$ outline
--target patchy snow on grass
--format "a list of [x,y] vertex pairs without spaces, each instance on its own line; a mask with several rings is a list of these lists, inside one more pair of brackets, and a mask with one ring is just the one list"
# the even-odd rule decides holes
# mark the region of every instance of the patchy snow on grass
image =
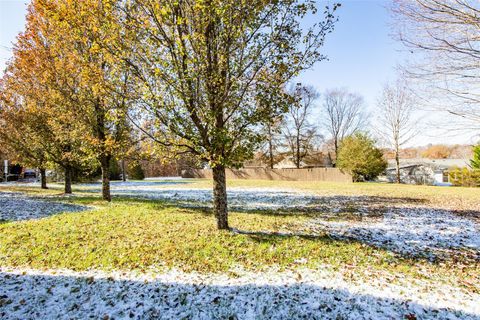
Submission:
[[[315,198],[314,196],[308,196],[296,191],[267,188],[230,188],[227,190],[229,207],[233,210],[259,210],[302,209],[310,205]],[[178,188],[167,188],[159,190],[136,190],[132,192],[129,190],[116,190],[117,194],[129,196],[142,196],[151,199],[170,201],[174,201],[182,205],[196,207],[194,206],[212,207],[212,190],[208,189]]]
[[[178,179],[166,179],[164,180],[159,180],[125,181],[127,182],[119,181],[110,181],[110,187],[111,191],[134,190],[162,190],[160,189],[167,186],[185,185],[191,182]],[[101,192],[102,188],[101,182],[94,183],[83,183],[74,185],[81,191],[92,192]]]
[[[326,232],[334,237],[353,239],[391,250],[403,255],[428,257],[432,259],[459,253],[475,260],[480,260],[480,228],[478,220],[455,214],[447,210],[433,209],[422,203],[413,200],[382,197],[319,195],[300,190],[273,188],[229,188],[227,192],[230,210],[241,211],[264,210],[288,210],[294,212],[306,210],[317,213],[318,217],[307,226],[315,231]],[[190,207],[212,207],[212,190],[208,188],[194,188],[188,185],[188,181],[173,179],[158,181],[144,181],[114,182],[111,189],[113,195],[137,198],[171,201],[181,206]],[[0,220],[17,220],[41,218],[51,214],[66,211],[81,211],[84,207],[10,195],[0,193]],[[82,184],[81,189],[91,192],[100,192],[101,184]]]
[[[259,273],[236,271],[237,276],[189,274],[173,270],[166,273],[101,272],[97,271],[76,272],[67,270],[55,270],[45,271],[0,267],[0,319],[275,319],[480,319],[480,295],[477,291],[428,280],[413,279],[386,273],[371,274],[360,280],[352,280],[340,272],[330,270],[326,267],[317,270],[271,271]],[[234,210],[315,210],[319,215],[312,219],[307,226],[313,234],[326,232],[336,238],[357,240],[405,255],[435,257],[446,254],[467,253],[476,260],[480,259],[480,228],[477,220],[406,200],[369,197],[321,196],[302,191],[270,188],[228,188],[229,206]],[[191,188],[179,180],[112,183],[113,195],[170,201],[186,206],[211,206],[212,190],[205,188]],[[0,192],[0,220],[16,220],[37,219],[61,212],[85,210],[86,207],[24,196],[20,194]],[[81,185],[81,191],[100,192],[99,184]],[[296,262],[302,265],[308,261],[306,257]]]
[[[173,201],[182,206],[195,207],[212,207],[212,202],[213,192],[211,188],[194,188],[188,187],[188,181],[174,180],[160,181],[116,182],[111,184],[111,191],[113,195],[167,201]],[[229,207],[234,210],[264,210],[291,209],[293,208],[300,209],[308,207],[314,203],[319,198],[314,195],[306,194],[300,191],[271,188],[229,188],[227,192],[228,196]],[[100,192],[100,185],[96,184],[82,184],[81,188],[89,192]]]
[[41,199],[28,197],[18,193],[12,193],[0,192],[0,221],[13,221],[37,219],[43,218],[55,214],[66,212],[79,212],[87,209],[86,207],[82,206],[57,202],[42,200]]
[[373,218],[365,217],[360,220],[330,221],[319,219],[314,220],[311,225],[313,229],[325,231],[333,237],[355,239],[369,244],[388,249],[401,254],[415,256],[426,256],[431,258],[461,252],[468,255],[474,259],[480,260],[480,226],[476,220],[449,213],[445,211],[419,207],[415,208],[390,208],[380,217]]
[[[433,259],[454,254],[461,254],[475,260],[480,260],[480,228],[478,220],[455,214],[447,210],[433,209],[418,200],[382,197],[319,195],[300,190],[272,188],[251,188],[228,188],[228,200],[230,209],[238,211],[265,210],[282,210],[315,212],[320,216],[307,226],[315,231],[328,232],[332,237],[353,239],[391,250],[402,255],[427,257]],[[118,196],[124,196],[169,201],[173,201],[180,206],[193,207],[212,207],[212,190],[205,188],[192,188],[188,186],[175,185],[176,181],[158,181],[154,182],[116,183],[112,185],[112,193]]]
[[[394,203],[406,203],[414,200],[380,197],[352,196],[320,195],[304,190],[284,188],[252,187],[229,187],[227,191],[229,207],[237,211],[254,210],[309,210],[338,213],[343,210],[368,213],[373,208],[378,209]],[[172,179],[157,181],[142,181],[112,182],[111,191],[113,195],[156,200],[171,201],[183,206],[194,207],[212,207],[213,189],[206,187],[193,187],[188,185],[192,182],[187,179]],[[101,183],[76,185],[82,191],[99,193],[101,189]]]
[[232,278],[225,275],[210,275],[190,274],[174,271],[163,274],[142,275],[124,272],[107,273],[94,271],[76,272],[65,270],[53,271],[15,270],[0,268],[0,318],[5,319],[178,319],[400,319],[480,319],[480,295],[445,285],[433,285],[429,282],[417,280],[403,280],[395,285],[387,277],[376,276],[367,281],[349,282],[339,273],[324,269],[315,271],[303,270],[298,271],[253,273],[240,272],[238,277]]

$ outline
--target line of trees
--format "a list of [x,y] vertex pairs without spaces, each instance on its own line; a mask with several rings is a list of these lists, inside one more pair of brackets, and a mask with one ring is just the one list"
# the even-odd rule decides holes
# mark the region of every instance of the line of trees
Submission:
[[[289,97],[289,112],[264,124],[264,131],[267,137],[266,142],[261,151],[262,155],[259,159],[273,168],[276,163],[283,158],[291,160],[296,168],[300,168],[305,165],[304,160],[320,155],[321,159],[317,159],[317,165],[325,165],[325,159],[326,153],[331,161],[330,165],[336,166],[352,175],[355,181],[361,181],[372,180],[385,171],[387,164],[382,150],[377,147],[377,140],[368,133],[369,129],[368,113],[362,96],[350,92],[346,89],[327,90],[322,96],[313,87],[297,84],[286,91]],[[384,94],[378,101],[378,114],[387,114],[390,109],[403,109],[403,100],[397,99],[392,101],[390,95],[397,96],[411,97],[402,87],[387,87],[389,95]],[[390,125],[393,121],[381,124],[385,129],[383,139],[398,139],[398,129],[394,133],[390,129]],[[408,109],[400,113],[410,119],[413,110],[413,105],[408,104]],[[406,129],[402,122],[400,127],[402,134]],[[322,160],[323,164],[320,164],[318,160]]]
[[[335,14],[338,4],[320,9],[313,1],[260,1],[216,0],[198,1],[192,0],[80,1],[32,0],[28,10],[26,31],[19,36],[14,49],[14,54],[1,81],[0,135],[3,145],[23,163],[44,169],[53,165],[63,168],[65,176],[65,193],[71,193],[71,178],[74,170],[87,171],[99,166],[102,172],[102,198],[111,201],[109,164],[112,159],[123,159],[129,152],[140,132],[154,142],[156,152],[174,157],[192,153],[199,161],[208,163],[213,170],[214,211],[219,229],[229,229],[226,191],[225,168],[239,166],[253,155],[266,137],[260,128],[268,121],[279,118],[289,110],[291,96],[284,89],[293,78],[325,58],[321,50],[328,34],[332,32],[337,19]],[[316,23],[309,27],[301,27],[301,19],[311,15],[316,16]]]
[[369,127],[367,107],[362,96],[351,92],[345,88],[328,90],[321,95],[314,87],[298,83],[285,91],[288,99],[283,100],[288,103],[288,112],[280,117],[270,119],[262,126],[266,139],[260,150],[260,160],[271,168],[284,159],[290,159],[297,169],[305,165],[305,160],[320,154],[327,156],[334,167],[337,158],[341,143],[345,138],[359,132],[367,132]]
[[[289,112],[281,118],[268,122],[265,126],[268,137],[266,147],[262,150],[264,159],[272,169],[274,164],[283,158],[292,159],[297,168],[302,167],[302,160],[312,156],[316,153],[321,153],[323,159],[327,154],[332,165],[344,169],[354,163],[358,165],[371,161],[367,156],[372,156],[379,161],[377,166],[372,160],[372,167],[380,168],[364,174],[355,174],[356,180],[371,179],[375,177],[384,170],[381,159],[377,159],[380,153],[376,150],[366,155],[358,154],[357,150],[373,150],[373,145],[379,144],[387,151],[393,153],[396,167],[396,182],[401,184],[400,163],[400,153],[418,134],[422,125],[422,121],[418,116],[418,101],[402,74],[395,82],[385,84],[373,109],[375,116],[371,116],[361,95],[350,92],[346,89],[337,89],[327,90],[323,95],[319,95],[313,87],[299,84],[289,90],[290,102]],[[349,151],[340,156],[342,147],[348,139]],[[356,161],[344,161],[351,156],[357,157]],[[364,166],[364,170],[369,170],[368,166]],[[373,118],[373,124],[368,120]],[[354,154],[346,156],[349,152]],[[343,161],[338,162],[343,156]]]
[[[29,7],[25,32],[19,35],[14,48],[14,56],[0,82],[0,137],[2,148],[22,164],[40,168],[44,178],[46,169],[54,166],[63,170],[65,177],[65,193],[71,193],[72,176],[77,172],[90,172],[101,168],[103,200],[110,201],[110,162],[130,157],[146,144],[158,155],[175,159],[187,154],[194,156],[197,161],[208,164],[213,170],[213,207],[219,229],[229,229],[225,169],[229,167],[240,167],[260,150],[271,168],[278,162],[280,153],[288,152],[297,167],[324,142],[332,146],[328,151],[333,163],[369,163],[371,158],[354,159],[340,150],[347,140],[351,150],[367,150],[379,158],[374,141],[364,134],[369,119],[363,98],[344,89],[329,90],[320,96],[311,86],[290,84],[296,77],[324,59],[322,48],[327,37],[334,29],[338,4],[321,9],[316,2],[305,0],[256,1],[242,0],[120,1],[33,0]],[[399,20],[399,38],[414,50],[422,51],[430,60],[407,75],[430,80],[435,89],[446,91],[451,101],[448,111],[478,124],[477,99],[474,89],[478,55],[477,40],[472,35],[478,28],[478,6],[467,1],[446,2],[434,0],[395,0],[392,9]],[[418,104],[404,82],[400,81],[386,86],[377,104],[376,134],[395,152],[399,179],[399,150],[415,136],[417,123],[412,115]],[[304,27],[303,17],[317,15],[315,25]],[[319,109],[318,121],[313,121]]]

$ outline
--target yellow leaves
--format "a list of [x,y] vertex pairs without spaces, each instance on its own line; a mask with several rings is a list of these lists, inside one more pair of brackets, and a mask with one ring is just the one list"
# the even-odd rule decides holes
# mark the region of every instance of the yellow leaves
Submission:
[[104,149],[110,152],[113,152],[120,147],[117,142],[116,139],[111,136],[108,136],[106,140],[103,144]]
[[165,18],[166,16],[167,18],[169,14],[169,10],[166,9],[168,8],[163,7],[160,10],[160,15]]
[[111,0],[103,0],[102,3],[104,10],[104,11],[109,12],[112,10],[113,5],[113,1]]
[[101,49],[101,48],[97,42],[94,42],[91,46],[89,52],[90,50],[90,53],[94,55],[99,53]]

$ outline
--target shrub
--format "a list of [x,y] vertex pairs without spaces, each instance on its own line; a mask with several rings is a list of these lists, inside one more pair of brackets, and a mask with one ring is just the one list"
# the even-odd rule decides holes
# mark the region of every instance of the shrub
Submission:
[[480,170],[476,169],[474,170],[470,170],[467,168],[460,169],[458,168],[450,171],[449,174],[449,180],[454,186],[473,187],[480,187]]
[[344,139],[341,143],[337,161],[337,166],[341,169],[351,174],[355,182],[362,181],[371,181],[378,177],[387,167],[387,163],[383,156],[382,151],[375,146],[375,141],[365,134],[361,133],[357,133]]

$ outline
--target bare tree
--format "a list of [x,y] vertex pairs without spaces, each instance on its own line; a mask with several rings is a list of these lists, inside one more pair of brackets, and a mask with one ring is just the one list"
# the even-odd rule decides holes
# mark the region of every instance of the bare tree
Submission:
[[290,89],[290,93],[293,98],[293,103],[286,118],[286,123],[284,131],[284,135],[287,145],[293,156],[296,167],[300,169],[302,160],[307,156],[312,149],[312,143],[318,135],[316,130],[309,120],[312,116],[312,112],[315,107],[315,103],[319,96],[318,92],[312,87],[298,84]]
[[393,0],[392,10],[395,19],[396,33],[398,37],[414,55],[412,60],[406,68],[411,78],[424,81],[419,81],[421,92],[419,96],[425,104],[457,116],[462,121],[462,127],[457,124],[457,129],[472,129],[476,131],[480,128],[480,89],[478,85],[480,77],[480,2],[476,0]]
[[262,157],[268,165],[270,169],[274,169],[275,164],[278,163],[279,158],[278,155],[283,144],[283,140],[281,136],[282,132],[282,128],[284,125],[284,121],[282,117],[274,117],[265,123],[262,129],[265,137],[265,142],[261,149]]
[[415,110],[415,102],[411,93],[403,80],[399,80],[394,84],[386,84],[383,89],[381,96],[378,101],[378,124],[375,130],[383,141],[394,151],[396,166],[396,182],[401,184],[400,163],[399,154],[402,147],[409,142],[416,136],[418,124],[411,116]]
[[323,108],[324,118],[323,122],[332,140],[334,148],[335,158],[337,158],[340,142],[346,137],[366,127],[367,123],[367,115],[365,111],[365,105],[363,97],[355,93],[351,93],[345,89],[333,89],[326,92],[324,96]]

